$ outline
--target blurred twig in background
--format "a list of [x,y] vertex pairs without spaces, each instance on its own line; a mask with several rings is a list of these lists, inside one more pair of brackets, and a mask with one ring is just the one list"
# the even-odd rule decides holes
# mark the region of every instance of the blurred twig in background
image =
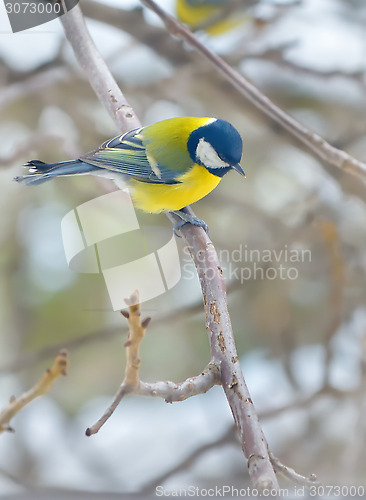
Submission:
[[0,411],[0,433],[7,431],[15,431],[10,425],[10,421],[19,411],[36,398],[45,394],[50,391],[51,388],[56,379],[62,375],[66,375],[68,362],[67,357],[67,350],[61,350],[55,359],[53,364],[32,388],[17,398],[13,396],[5,407]]

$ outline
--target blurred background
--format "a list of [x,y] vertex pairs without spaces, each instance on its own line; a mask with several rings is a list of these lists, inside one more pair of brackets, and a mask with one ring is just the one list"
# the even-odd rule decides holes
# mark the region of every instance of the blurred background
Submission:
[[[207,222],[227,279],[229,307],[242,368],[272,452],[304,476],[314,472],[325,485],[365,485],[366,447],[366,309],[365,305],[366,229],[365,185],[317,158],[238,94],[214,69],[188,47],[169,36],[157,18],[133,0],[80,1],[91,35],[144,126],[169,117],[188,115],[221,117],[233,123],[243,136],[245,180],[230,173],[215,191],[194,206],[195,213]],[[107,181],[103,184],[90,177],[60,179],[29,189],[12,181],[26,161],[37,157],[49,163],[74,158],[118,134],[116,127],[94,95],[65,40],[59,20],[13,35],[1,2],[0,63],[0,210],[0,315],[1,337],[0,364],[0,407],[35,383],[62,346],[69,350],[70,366],[68,376],[57,381],[50,394],[31,403],[10,422],[17,432],[0,435],[0,493],[20,493],[35,488],[155,494],[157,484],[169,489],[229,485],[249,487],[246,463],[232,429],[232,417],[221,387],[172,406],[161,400],[133,397],[124,400],[99,434],[87,439],[83,432],[102,415],[123,377],[126,321],[112,309],[102,276],[76,273],[68,268],[63,249],[60,224],[64,215],[82,203],[114,189]],[[201,40],[220,54],[283,109],[336,146],[365,161],[366,59],[366,8],[364,0],[241,1],[214,19],[222,25],[201,21],[192,24]],[[181,252],[182,278],[177,286],[163,295],[143,304],[143,315],[153,317],[142,346],[141,376],[144,381],[171,380],[178,382],[201,372],[210,359],[199,284],[182,241],[177,241]],[[170,223],[164,215],[137,214],[141,224],[170,228]],[[174,0],[159,1],[171,13],[178,12]],[[281,486],[291,488],[291,484],[282,479]]]

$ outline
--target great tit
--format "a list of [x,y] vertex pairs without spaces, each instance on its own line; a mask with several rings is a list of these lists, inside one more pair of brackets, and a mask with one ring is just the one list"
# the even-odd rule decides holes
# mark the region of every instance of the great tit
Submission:
[[231,15],[216,22],[213,20],[224,12],[224,8],[229,4],[228,0],[176,0],[176,11],[178,19],[183,23],[187,24],[191,29],[196,30],[202,27],[207,23],[207,27],[202,28],[211,35],[221,35],[231,30],[240,25],[243,19],[241,15],[236,12],[235,15]]
[[26,185],[37,185],[58,176],[64,176],[90,174],[110,178],[121,188],[129,188],[135,207],[151,213],[172,212],[179,216],[180,220],[174,227],[174,233],[187,222],[203,227],[207,230],[206,224],[201,220],[186,213],[184,208],[204,197],[215,188],[226,173],[233,169],[245,177],[244,172],[239,162],[242,154],[242,140],[237,130],[227,121],[214,118],[181,117],[164,120],[143,128],[136,129],[107,141],[97,149],[74,160],[50,164],[37,160],[30,161],[25,165],[28,169],[28,174],[14,179]]

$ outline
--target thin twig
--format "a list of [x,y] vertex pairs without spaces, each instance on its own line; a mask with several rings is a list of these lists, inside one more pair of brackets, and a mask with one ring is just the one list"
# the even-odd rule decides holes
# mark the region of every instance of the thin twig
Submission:
[[233,424],[219,439],[202,445],[191,453],[179,463],[159,476],[156,477],[145,485],[140,492],[140,494],[152,494],[157,487],[158,486],[164,484],[168,479],[176,474],[185,470],[189,467],[204,454],[212,449],[230,444],[237,443],[237,437],[236,428]]
[[311,474],[308,478],[299,474],[293,469],[281,463],[277,457],[275,457],[270,451],[270,458],[275,470],[280,473],[286,478],[293,482],[293,483],[308,487],[313,486],[319,486],[322,484],[317,480],[317,476],[315,474]]
[[346,275],[344,258],[341,252],[339,235],[335,223],[329,220],[319,220],[316,225],[320,230],[324,239],[330,267],[329,271],[331,284],[330,285],[329,311],[332,311],[330,322],[323,336],[323,342],[326,354],[325,358],[324,385],[330,385],[330,379],[331,363],[333,356],[333,348],[331,340],[340,328],[344,320],[344,297],[345,273]]
[[125,395],[128,394],[131,388],[122,383],[115,396],[112,402],[108,407],[102,416],[98,419],[96,423],[86,429],[85,433],[88,437],[92,435],[97,433],[100,429],[112,415],[119,404]]
[[125,372],[125,378],[124,382],[127,386],[136,387],[139,385],[139,370],[140,364],[139,349],[147,327],[151,319],[152,318],[146,318],[141,322],[141,316],[138,291],[136,290],[129,299],[125,299],[126,304],[129,306],[129,313],[121,313],[128,319],[129,325],[129,333],[128,338],[124,344],[126,351],[126,358],[127,360]]
[[25,406],[38,397],[48,392],[51,388],[56,379],[62,375],[66,375],[67,367],[67,351],[63,349],[59,353],[55,359],[53,364],[38,381],[32,388],[17,398],[12,397],[7,405],[3,409],[0,414],[0,433],[7,431],[14,431],[10,425],[10,420]]
[[[293,71],[298,75],[300,74],[312,76],[325,79],[329,79],[338,77],[351,79],[364,87],[365,85],[365,72],[362,70],[357,70],[350,72],[345,71],[337,69],[331,70],[319,70],[304,66],[283,57],[278,57],[277,58],[273,50],[273,58],[271,58],[271,54],[269,54],[269,60],[275,61],[278,66],[287,70]],[[258,58],[264,59],[266,58],[265,54],[264,57],[260,56]],[[257,58],[254,55],[253,58]],[[277,54],[279,56],[281,55]]]
[[27,95],[34,92],[40,92],[41,90],[57,83],[68,79],[70,75],[70,71],[68,68],[61,66],[57,66],[45,70],[41,72],[31,76],[27,79],[21,82],[17,82],[2,89],[0,97],[0,109],[8,105],[14,101]]
[[157,14],[165,24],[169,32],[174,36],[180,38],[189,44],[198,52],[202,55],[240,92],[258,108],[297,138],[314,152],[318,157],[343,170],[365,181],[366,179],[366,164],[356,159],[344,151],[336,148],[327,142],[319,135],[304,126],[277,106],[254,85],[221,58],[204,45],[201,42],[194,34],[161,8],[154,0],[141,0],[142,3]]
[[19,162],[19,159],[23,158],[27,155],[29,155],[29,151],[37,149],[47,143],[48,145],[53,144],[57,147],[66,152],[79,154],[78,150],[72,142],[60,136],[40,132],[31,134],[28,139],[20,144],[12,154],[6,157],[0,157],[0,167],[9,167],[10,164]]
[[10,473],[6,470],[1,467],[0,468],[0,476],[1,476],[7,480],[10,481],[19,487],[28,491],[32,490],[32,485],[29,480],[24,477],[24,474],[21,474],[19,470],[18,471],[19,476],[16,476]]
[[113,413],[124,396],[136,390],[139,385],[139,369],[140,365],[139,348],[147,327],[150,321],[150,318],[141,321],[141,316],[138,291],[135,291],[129,299],[124,299],[129,308],[129,312],[122,312],[123,316],[127,318],[129,325],[129,333],[128,338],[124,344],[126,351],[126,360],[125,377],[111,404],[100,419],[93,425],[85,430],[88,437],[98,432],[100,429]]
[[298,45],[298,40],[294,39],[278,45],[274,47],[268,47],[263,50],[245,51],[241,50],[230,56],[230,64],[236,64],[243,60],[254,59],[259,59],[275,63],[278,67],[295,72],[297,76],[302,74],[324,79],[329,79],[338,77],[350,79],[364,86],[365,86],[365,70],[346,71],[339,69],[326,70],[316,69],[302,65],[290,59],[286,58],[286,52]]
[[[0,374],[9,372],[12,373],[23,370],[34,364],[54,355],[63,347],[67,348],[69,350],[84,346],[86,344],[97,341],[104,341],[114,335],[121,333],[121,328],[117,326],[96,330],[95,332],[87,333],[76,338],[72,338],[69,340],[47,346],[37,351],[26,352],[14,359],[6,363],[0,367]],[[127,335],[127,327],[125,332]]]

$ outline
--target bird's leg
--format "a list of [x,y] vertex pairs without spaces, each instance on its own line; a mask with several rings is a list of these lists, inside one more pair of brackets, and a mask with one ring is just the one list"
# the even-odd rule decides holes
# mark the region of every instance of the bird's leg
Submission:
[[186,207],[182,208],[182,209],[175,211],[170,212],[172,213],[179,217],[181,220],[174,225],[173,230],[174,234],[178,237],[181,237],[178,233],[181,227],[187,223],[201,227],[207,232],[205,233],[209,233],[209,230],[207,224],[202,220],[186,212]]

